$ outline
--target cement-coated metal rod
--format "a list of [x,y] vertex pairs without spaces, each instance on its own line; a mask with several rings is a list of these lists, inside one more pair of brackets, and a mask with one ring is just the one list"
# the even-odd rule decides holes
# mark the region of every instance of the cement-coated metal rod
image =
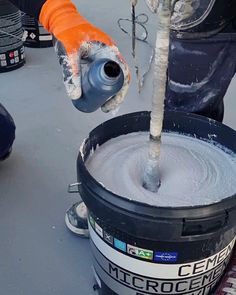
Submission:
[[153,89],[152,110],[151,115],[150,138],[148,160],[146,164],[144,173],[143,186],[148,190],[153,192],[157,192],[161,184],[160,169],[161,134],[163,125],[164,109],[164,103],[166,91],[167,75],[169,52],[170,25],[171,13],[171,9],[170,0],[160,0],[158,10],[158,25],[156,41],[154,70]]
[[137,4],[138,1],[136,0],[131,0],[131,7],[132,23],[132,54],[134,59],[136,56],[136,15],[135,8]]

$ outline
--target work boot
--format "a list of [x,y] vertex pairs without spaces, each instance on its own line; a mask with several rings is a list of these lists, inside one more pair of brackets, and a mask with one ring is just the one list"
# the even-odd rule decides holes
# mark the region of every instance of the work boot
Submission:
[[84,203],[85,202],[81,201],[76,203],[71,207],[67,210],[65,217],[65,222],[68,229],[72,232],[76,234],[81,237],[88,238],[89,236],[88,224],[87,219],[87,208]]

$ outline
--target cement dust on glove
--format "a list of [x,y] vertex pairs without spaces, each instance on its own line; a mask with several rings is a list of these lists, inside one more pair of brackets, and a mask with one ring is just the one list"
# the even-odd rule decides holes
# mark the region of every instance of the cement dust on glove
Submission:
[[124,81],[123,85],[117,94],[111,97],[102,107],[103,112],[108,112],[116,109],[123,101],[128,90],[130,79],[130,75],[128,66],[114,42],[109,36],[94,26],[81,16],[74,5],[70,0],[63,0],[59,1],[55,0],[47,0],[43,6],[40,15],[40,21],[47,30],[54,35],[56,39],[55,46],[63,72],[65,86],[69,97],[70,97],[75,105],[75,101],[80,99],[83,94],[82,92],[83,74],[81,70],[81,63],[84,62],[90,63],[103,58],[113,61],[119,65],[123,72],[124,77]]
[[[183,30],[187,30],[192,28],[198,25],[206,19],[215,3],[215,0],[203,0],[205,1],[199,0],[171,0],[171,8],[172,12],[171,21],[171,26],[172,30],[182,31]],[[152,13],[157,13],[158,8],[160,4],[160,0],[146,0],[146,4]]]

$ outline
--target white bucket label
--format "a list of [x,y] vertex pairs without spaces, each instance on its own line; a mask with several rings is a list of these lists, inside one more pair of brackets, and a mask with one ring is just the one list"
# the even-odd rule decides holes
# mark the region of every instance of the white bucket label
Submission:
[[[119,245],[120,249],[106,243],[101,236],[97,234],[89,223],[90,236],[92,241],[92,246],[94,258],[94,266],[97,273],[101,279],[110,289],[114,290],[117,294],[134,295],[170,294],[203,295],[209,294],[221,277],[230,259],[235,242],[235,238],[223,249],[219,252],[205,259],[183,264],[171,264],[155,263],[153,260],[152,251],[135,247],[131,245],[127,245],[121,241]],[[127,255],[132,253],[129,251],[132,251],[134,258]],[[143,260],[139,259],[141,254]],[[174,253],[171,257],[175,257]]]

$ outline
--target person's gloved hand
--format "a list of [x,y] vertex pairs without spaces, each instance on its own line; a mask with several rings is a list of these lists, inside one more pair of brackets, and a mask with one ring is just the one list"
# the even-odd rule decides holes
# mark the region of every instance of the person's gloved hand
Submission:
[[47,0],[41,10],[39,19],[41,23],[49,32],[53,34],[56,39],[55,48],[59,57],[63,69],[64,81],[68,95],[72,100],[80,98],[82,94],[81,85],[81,69],[80,67],[81,59],[92,61],[101,58],[108,58],[118,63],[123,71],[125,79],[123,87],[116,96],[105,103],[102,107],[103,112],[108,112],[117,108],[123,101],[128,90],[130,79],[130,75],[128,66],[120,53],[113,40],[106,34],[88,22],[85,18],[80,15],[75,6],[70,0]]
[[159,0],[146,0],[146,3],[148,7],[152,13],[157,13],[157,11],[159,4]]
[[[193,17],[196,12],[198,8],[202,8],[201,5],[201,1],[199,0],[170,0],[171,9],[172,13],[171,22],[171,28],[174,30],[188,29],[188,26],[191,26],[194,21],[196,21],[196,17]],[[152,13],[157,13],[159,5],[161,1],[162,0],[146,0],[146,3],[148,7]],[[206,11],[209,4],[206,0]]]

